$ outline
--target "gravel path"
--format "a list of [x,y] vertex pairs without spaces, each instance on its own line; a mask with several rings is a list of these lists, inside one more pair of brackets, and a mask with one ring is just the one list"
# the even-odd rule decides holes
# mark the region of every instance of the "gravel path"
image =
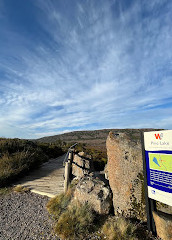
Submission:
[[26,193],[14,193],[14,192],[0,198],[0,240],[44,240],[59,240],[59,238],[53,235],[52,230],[53,226],[53,222],[50,218],[48,213],[46,209],[46,204],[48,201],[48,197],[38,195],[30,192]]

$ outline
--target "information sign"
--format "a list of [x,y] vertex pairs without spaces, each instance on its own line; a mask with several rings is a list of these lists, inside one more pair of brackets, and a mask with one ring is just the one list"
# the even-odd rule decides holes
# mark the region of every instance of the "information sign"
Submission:
[[146,132],[145,131],[144,136],[145,158],[146,162],[147,182],[148,190],[148,197],[166,204],[172,206],[172,130],[165,130],[163,131],[158,131]]

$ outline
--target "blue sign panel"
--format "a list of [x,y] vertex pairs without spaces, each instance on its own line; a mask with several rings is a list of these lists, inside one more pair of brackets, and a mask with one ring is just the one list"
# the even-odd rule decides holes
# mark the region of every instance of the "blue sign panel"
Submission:
[[[155,188],[162,191],[172,193],[172,153],[171,151],[159,152],[146,151],[145,153],[146,159],[147,179],[147,185],[151,187]],[[152,193],[154,193],[155,194],[157,192],[152,191]]]
[[161,131],[145,132],[144,135],[145,152],[146,164],[147,183],[148,187],[148,197],[155,200],[162,202],[171,206],[172,206],[172,130],[164,130],[166,131]]

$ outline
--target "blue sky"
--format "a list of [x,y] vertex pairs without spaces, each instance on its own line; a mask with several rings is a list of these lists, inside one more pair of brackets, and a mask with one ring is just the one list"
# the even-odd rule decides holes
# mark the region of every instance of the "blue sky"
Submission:
[[130,0],[52,0],[0,0],[0,136],[26,138],[35,138],[62,133],[75,130],[87,130],[109,128],[159,128],[172,129],[172,1],[166,0]]

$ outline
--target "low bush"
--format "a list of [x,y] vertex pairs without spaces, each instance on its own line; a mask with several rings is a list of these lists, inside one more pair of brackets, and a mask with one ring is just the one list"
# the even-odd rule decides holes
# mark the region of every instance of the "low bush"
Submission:
[[[104,170],[104,168],[107,162],[107,155],[106,150],[101,150],[95,146],[91,146],[85,143],[77,143],[77,146],[76,144],[75,149],[76,153],[83,152],[81,151],[86,152],[84,153],[92,156],[93,165],[95,170],[96,171],[100,171]],[[63,150],[63,152],[67,152],[70,147],[75,144],[75,142],[65,143],[66,142],[61,142],[61,145],[56,145],[61,147]],[[55,144],[59,144],[57,141]]]
[[60,216],[67,208],[71,200],[72,196],[72,191],[70,187],[65,195],[63,192],[62,194],[58,195],[50,200],[47,204],[47,208],[49,212],[53,217],[56,220],[58,220]]
[[138,239],[136,236],[135,232],[136,230],[136,225],[133,224],[128,220],[121,217],[112,217],[107,219],[102,228],[102,231],[101,231],[104,237],[105,238],[109,240],[134,240]]
[[69,239],[73,240],[78,239],[84,239],[93,229],[93,224],[95,217],[95,215],[91,207],[87,204],[82,205],[78,203],[73,203],[73,204],[69,206],[65,212],[63,212],[58,221],[55,227],[55,230],[58,235],[63,239]]
[[87,147],[86,152],[92,156],[94,169],[97,171],[101,171],[105,169],[104,168],[107,162],[107,153],[103,151],[98,150],[100,149],[95,149],[93,146],[92,148],[88,148]]
[[65,152],[60,145],[57,144],[59,143],[38,143],[38,145],[44,153],[45,154],[50,158],[57,158],[59,156],[64,154]]
[[61,238],[62,239],[71,239],[69,240],[78,239],[84,239],[84,238],[89,232],[93,230],[93,223],[97,215],[95,213],[92,209],[88,204],[83,205],[77,202],[73,199],[73,193],[75,189],[77,182],[74,180],[65,194],[61,194],[52,199],[48,202],[47,207],[48,211],[54,219],[55,221],[55,225],[54,229],[56,234],[58,234]]
[[30,170],[38,167],[44,162],[48,160],[48,158],[46,154],[34,143],[30,141],[17,139],[3,139],[5,138],[1,139],[0,140],[0,187],[3,187],[9,185],[12,181],[16,180],[19,176],[21,176]]
[[17,139],[12,139],[0,138],[0,187],[3,187],[8,185],[19,177],[31,170],[34,169],[38,168],[43,162],[48,161],[49,158],[55,158],[65,153],[62,149],[61,145],[57,145],[60,143],[51,144],[45,143],[39,143],[26,140]]

